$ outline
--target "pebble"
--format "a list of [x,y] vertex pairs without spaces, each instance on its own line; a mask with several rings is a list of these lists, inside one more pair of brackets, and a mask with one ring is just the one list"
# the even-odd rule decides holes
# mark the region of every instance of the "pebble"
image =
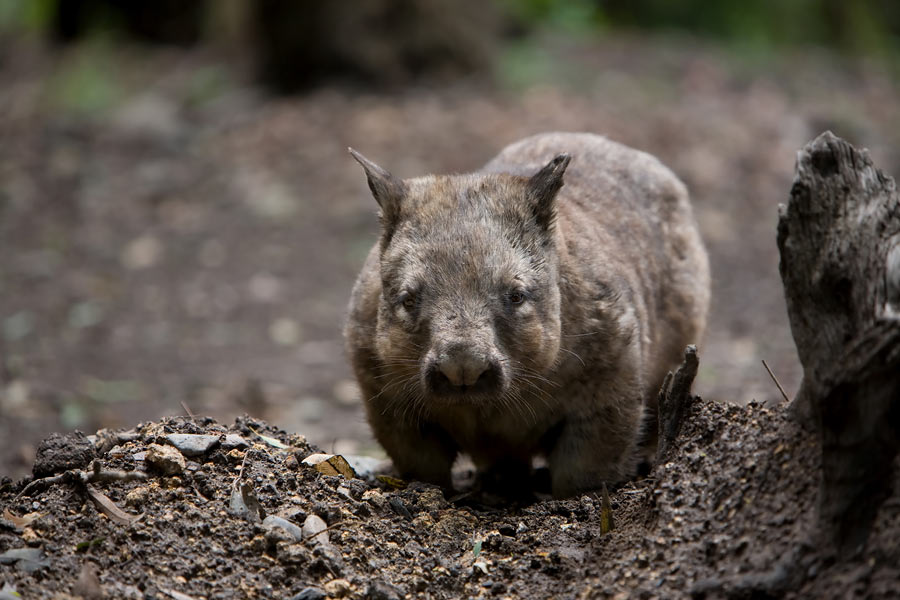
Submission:
[[219,436],[213,435],[189,434],[180,434],[174,433],[166,436],[167,441],[180,451],[185,456],[192,457],[201,456],[207,453],[215,447],[219,442]]
[[365,598],[368,600],[399,600],[405,596],[398,588],[383,581],[377,580],[369,583],[369,584],[366,590]]
[[245,448],[251,445],[241,436],[237,434],[231,433],[230,434],[226,434],[221,443],[222,447],[226,450],[231,450],[237,448]]
[[384,509],[387,504],[387,500],[382,492],[378,490],[366,490],[362,496],[362,500],[367,502],[373,506],[380,509]]
[[440,489],[436,487],[430,487],[425,489],[419,494],[418,503],[424,510],[431,511],[436,511],[448,508],[449,505]]
[[329,534],[326,530],[328,526],[322,518],[314,514],[309,514],[305,520],[302,527],[302,532],[303,538],[312,538],[313,541],[324,546],[330,545]]
[[[300,542],[304,540],[304,530],[295,524],[281,517],[272,515],[265,518],[262,523],[262,527],[267,530],[279,528],[287,532],[295,541]],[[326,536],[328,534],[322,534],[322,536]]]
[[125,501],[126,505],[130,507],[140,507],[147,501],[149,494],[149,489],[146,487],[139,487],[132,490],[126,494]]
[[396,514],[402,517],[407,520],[411,520],[412,516],[410,512],[402,500],[402,499],[396,496],[391,496],[388,501],[391,508]]
[[186,466],[186,461],[183,455],[174,447],[155,444],[151,444],[148,449],[145,461],[159,472],[165,475],[174,475],[183,472]]
[[21,538],[27,545],[32,546],[38,545],[41,541],[39,536],[37,534],[33,529],[29,527],[25,527],[21,535]]
[[319,588],[315,587],[307,587],[297,594],[291,597],[289,600],[325,600],[327,596],[326,592]]
[[328,596],[336,598],[342,598],[348,596],[352,590],[350,582],[345,579],[335,579],[330,581],[323,586]]

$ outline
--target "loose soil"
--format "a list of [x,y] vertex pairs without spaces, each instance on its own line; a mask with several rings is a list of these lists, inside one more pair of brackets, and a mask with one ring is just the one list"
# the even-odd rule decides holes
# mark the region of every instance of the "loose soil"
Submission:
[[[63,481],[45,485],[3,482],[0,497],[6,519],[0,522],[0,565],[6,550],[25,547],[41,549],[43,566],[28,574],[20,563],[0,567],[0,578],[26,598],[82,596],[116,598],[447,598],[897,598],[900,575],[900,477],[895,482],[893,498],[883,505],[866,550],[851,560],[837,560],[815,534],[815,504],[819,465],[815,439],[786,417],[784,408],[739,407],[698,400],[690,409],[670,460],[656,465],[648,477],[611,492],[612,530],[604,533],[600,496],[591,493],[563,501],[546,499],[528,505],[484,506],[473,495],[453,503],[438,488],[412,482],[403,490],[379,481],[323,474],[300,461],[316,450],[303,438],[243,417],[227,428],[207,419],[170,418],[116,434],[104,430],[92,439],[102,471],[147,472],[146,480],[99,482],[90,485],[128,514],[109,518],[80,483]],[[170,433],[238,434],[252,445],[238,448],[215,447],[162,474],[146,454],[153,445],[167,446]],[[40,455],[40,467],[88,469],[84,436],[70,435],[66,444],[57,436]],[[299,527],[319,516],[326,532],[298,541],[286,530],[259,524],[262,515],[279,516]],[[262,510],[235,511],[234,490],[242,486],[257,498]],[[15,525],[9,520],[37,513],[33,523]]]

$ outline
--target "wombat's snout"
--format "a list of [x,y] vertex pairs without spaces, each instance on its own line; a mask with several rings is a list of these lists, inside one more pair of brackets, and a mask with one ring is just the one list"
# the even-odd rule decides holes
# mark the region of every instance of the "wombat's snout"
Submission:
[[427,367],[425,378],[427,387],[432,393],[440,395],[469,394],[486,394],[500,392],[502,380],[500,364],[488,355],[461,345],[456,345],[436,355]]

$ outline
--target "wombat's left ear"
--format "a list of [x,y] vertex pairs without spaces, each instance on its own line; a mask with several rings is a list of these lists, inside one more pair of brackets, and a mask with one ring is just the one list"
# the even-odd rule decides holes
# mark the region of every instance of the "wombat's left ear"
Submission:
[[554,200],[558,191],[563,185],[563,176],[571,159],[571,155],[563,153],[556,156],[548,163],[529,179],[528,186],[534,203],[535,215],[543,225],[548,226],[552,223],[555,217]]
[[385,224],[393,223],[399,215],[400,204],[407,191],[406,183],[401,179],[394,176],[389,172],[368,159],[352,148],[347,149],[353,157],[364,169],[366,173],[369,187],[372,193],[382,210],[382,217]]

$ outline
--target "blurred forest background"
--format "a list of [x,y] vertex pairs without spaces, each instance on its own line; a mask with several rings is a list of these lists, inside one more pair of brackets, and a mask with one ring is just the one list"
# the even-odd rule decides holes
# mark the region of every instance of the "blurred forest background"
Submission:
[[795,150],[827,128],[870,152],[887,174],[900,173],[900,4],[893,0],[761,0],[755,3],[702,0],[369,0],[361,2],[312,2],[304,0],[0,0],[0,477],[26,474],[38,441],[50,431],[132,426],[138,421],[189,410],[225,421],[246,411],[338,452],[376,453],[343,352],[341,328],[352,282],[378,232],[374,205],[359,167],[345,153],[350,144],[398,175],[475,170],[508,142],[544,130],[588,130],[656,154],[687,183],[713,263],[714,295],[708,335],[700,344],[701,368],[696,390],[706,398],[732,402],[781,402],[780,395],[759,362],[765,358],[791,395],[800,377],[778,277],[775,229],[777,204],[788,199]]

